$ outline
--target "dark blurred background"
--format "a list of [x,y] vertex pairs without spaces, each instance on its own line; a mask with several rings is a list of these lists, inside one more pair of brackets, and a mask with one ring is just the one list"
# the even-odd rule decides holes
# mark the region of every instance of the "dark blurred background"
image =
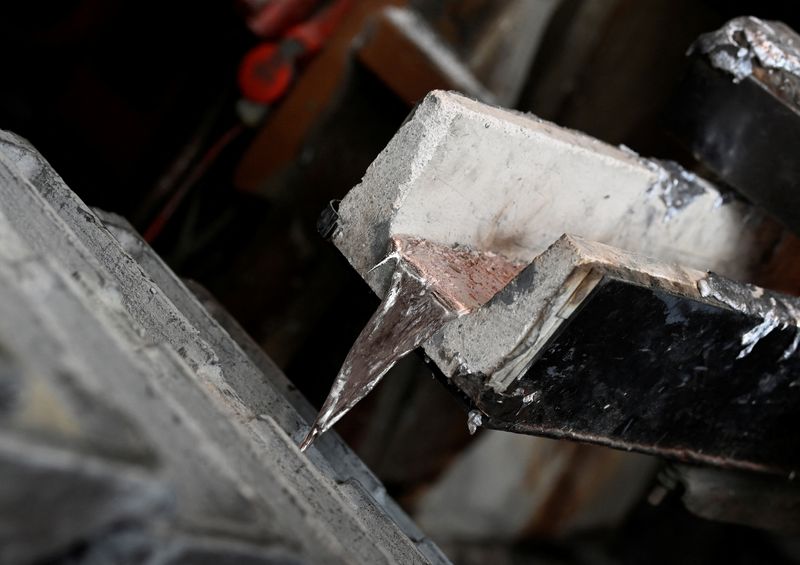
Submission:
[[[378,302],[366,285],[317,231],[317,217],[354,186],[418,101],[432,88],[460,89],[486,101],[527,112],[645,154],[693,165],[663,123],[671,95],[685,70],[687,48],[697,36],[738,15],[754,15],[800,27],[797,2],[696,0],[374,0],[318,2],[283,0],[297,11],[265,22],[267,0],[170,1],[64,0],[57,2],[6,2],[0,18],[0,42],[5,60],[0,100],[0,127],[28,137],[86,203],[128,217],[177,273],[208,288],[317,407],[321,404],[349,347]],[[462,411],[417,358],[404,361],[337,429],[457,563],[789,563],[799,554],[796,542],[754,529],[704,521],[689,514],[673,494],[654,496],[661,464],[639,455],[625,458],[601,448],[567,445],[537,438],[489,439],[491,431],[469,437]],[[502,456],[531,458],[489,505],[453,500],[447,487],[464,468],[491,483],[492,467],[508,465]],[[430,48],[460,62],[473,83],[438,68]],[[539,494],[528,510],[515,509],[518,492]],[[386,9],[398,9],[414,17],[405,28]],[[525,517],[508,523],[492,517],[503,510]],[[413,30],[435,37],[434,45],[424,44]],[[463,488],[485,488],[477,478]],[[262,60],[259,47],[275,46]]]

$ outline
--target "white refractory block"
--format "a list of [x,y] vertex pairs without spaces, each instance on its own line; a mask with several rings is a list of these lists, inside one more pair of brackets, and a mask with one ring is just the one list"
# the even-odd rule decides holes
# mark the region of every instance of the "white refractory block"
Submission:
[[[334,236],[335,243],[352,264],[379,291],[387,272],[366,273],[386,255],[390,235],[407,234],[445,245],[455,244],[501,253],[512,259],[531,261],[565,232],[698,268],[710,268],[732,278],[749,279],[767,239],[770,243],[781,236],[780,229],[743,202],[722,202],[717,188],[687,172],[676,175],[656,162],[529,115],[485,105],[454,93],[435,91],[429,94],[368,169],[361,183],[349,192],[340,205],[340,228]],[[685,183],[670,195],[672,181]],[[683,203],[666,204],[683,196]]]
[[[744,202],[724,198],[714,186],[672,163],[643,159],[628,149],[614,147],[582,134],[522,113],[489,106],[450,92],[431,91],[369,168],[361,181],[340,203],[338,227],[332,238],[339,249],[380,296],[386,291],[390,268],[372,269],[385,257],[393,236],[406,235],[449,246],[456,245],[503,254],[513,260],[531,262],[565,233],[700,270],[710,270],[734,279],[758,283],[765,259],[786,234],[774,221]],[[447,339],[448,331],[457,333],[451,326],[465,322],[463,318],[451,323],[426,345],[426,350],[448,376],[456,369],[452,358],[445,364],[439,352],[456,350]],[[492,352],[494,358],[503,358],[508,351]]]

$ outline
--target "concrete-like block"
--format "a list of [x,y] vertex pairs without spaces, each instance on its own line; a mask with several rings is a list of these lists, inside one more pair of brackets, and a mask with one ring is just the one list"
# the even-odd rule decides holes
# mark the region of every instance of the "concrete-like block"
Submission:
[[[212,555],[227,542],[251,548],[240,555],[268,556],[270,546],[290,547],[292,555],[309,562],[432,563],[425,540],[412,540],[392,517],[375,527],[373,509],[361,508],[341,482],[357,481],[376,502],[386,495],[382,485],[334,435],[306,456],[295,445],[308,426],[308,409],[269,360],[236,341],[143,242],[120,222],[104,222],[75,196],[41,156],[25,141],[5,132],[0,133],[0,333],[0,350],[43,383],[32,402],[22,395],[10,429],[24,456],[27,443],[42,436],[79,462],[83,453],[111,466],[126,463],[155,476],[173,505],[162,521],[141,499],[141,513],[128,512],[125,499],[119,498],[117,515],[126,528],[156,529],[167,545],[188,530],[207,541],[211,550],[187,548],[187,555]],[[48,555],[74,542],[102,543],[103,504],[116,499],[112,482],[106,498],[98,488],[98,503],[83,508],[97,516],[69,535],[53,536]],[[31,496],[31,483],[15,479],[10,486],[21,496]],[[56,525],[59,511],[40,522],[40,536]],[[39,406],[54,394],[58,399],[44,415]],[[13,388],[0,394],[15,399]],[[78,515],[75,505],[63,508]]]
[[339,226],[332,239],[348,260],[380,295],[389,281],[386,269],[369,272],[387,253],[392,235],[408,235],[445,245],[464,245],[478,251],[498,252],[512,259],[529,262],[565,232],[700,269],[710,269],[736,279],[757,282],[763,255],[785,235],[781,228],[748,205],[737,201],[726,201],[712,185],[674,165],[643,159],[631,152],[527,115],[482,104],[453,93],[437,91],[429,94],[369,168],[360,184],[350,191],[339,207]]

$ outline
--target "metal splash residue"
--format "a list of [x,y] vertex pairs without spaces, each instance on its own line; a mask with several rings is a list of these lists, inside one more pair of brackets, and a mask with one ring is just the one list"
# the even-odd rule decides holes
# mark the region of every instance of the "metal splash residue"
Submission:
[[754,65],[771,70],[778,70],[800,77],[800,37],[781,22],[766,22],[755,17],[748,16],[734,19],[718,30],[701,35],[689,49],[689,53],[698,52],[707,56],[712,66],[729,73],[734,76],[734,82],[739,82],[754,73]]
[[768,312],[761,323],[742,335],[741,342],[743,348],[738,355],[736,359],[741,359],[750,354],[757,343],[782,324],[773,314]]
[[709,273],[706,277],[698,281],[697,286],[701,296],[710,297],[735,310],[752,317],[759,317],[762,321],[743,334],[741,340],[742,348],[736,359],[742,359],[751,353],[758,342],[778,328],[794,327],[796,332],[794,340],[782,355],[781,359],[785,360],[794,355],[800,345],[800,299],[771,292],[750,284],[735,283],[714,273]]
[[457,314],[435,296],[429,284],[404,261],[398,259],[391,286],[379,308],[370,319],[349,352],[328,396],[311,430],[301,445],[301,450],[305,450],[317,436],[328,429],[360,400],[367,395],[395,363],[430,337]]
[[688,206],[698,197],[706,193],[707,187],[695,174],[686,170],[674,161],[662,160],[645,160],[649,168],[657,172],[658,177],[652,186],[648,188],[648,193],[657,194],[666,206],[664,221],[668,221],[677,215],[680,211]]
[[789,358],[796,353],[797,350],[800,345],[800,326],[796,331],[793,341],[790,345],[784,352],[780,360],[785,360]]
[[621,144],[617,147],[625,153],[636,158],[649,169],[658,175],[656,179],[646,190],[648,195],[657,194],[667,208],[662,221],[667,222],[688,206],[698,197],[708,192],[716,194],[713,206],[714,210],[737,199],[732,191],[723,191],[718,187],[684,168],[675,161],[654,159],[644,157],[626,145]]
[[421,345],[442,328],[446,323],[483,305],[512,280],[525,266],[494,253],[477,251],[461,247],[448,247],[410,236],[397,236],[392,239],[394,250],[383,262],[394,261],[395,265],[390,287],[378,309],[357,338],[335,380],[331,391],[310,431],[299,447],[304,451],[314,440],[332,426],[373,389],[388,371],[403,357]]
[[477,431],[482,425],[482,415],[479,411],[475,410],[471,410],[468,414],[467,422],[468,430],[470,435],[474,435]]

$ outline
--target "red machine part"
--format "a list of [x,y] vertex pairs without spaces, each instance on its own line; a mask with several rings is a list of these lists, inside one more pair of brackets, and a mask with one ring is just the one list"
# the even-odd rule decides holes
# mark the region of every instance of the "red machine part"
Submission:
[[291,84],[294,72],[292,61],[282,56],[279,45],[272,43],[263,43],[250,50],[243,59],[238,72],[239,86],[244,97],[250,101],[262,104],[270,104],[281,98]]
[[320,50],[324,43],[332,34],[341,20],[352,5],[353,0],[335,0],[328,5],[315,17],[290,29],[286,34],[286,38],[297,40],[304,46],[304,54],[313,54]]
[[[352,0],[334,0],[327,5],[312,18],[289,29],[279,43],[263,43],[250,50],[243,59],[239,70],[238,79],[241,92],[247,100],[261,104],[272,104],[284,95],[291,84],[294,74],[294,65],[297,59],[311,55],[319,51],[352,5]],[[297,4],[306,4],[306,0],[297,0]]]
[[310,16],[321,0],[267,0],[257,11],[247,18],[247,25],[255,35],[265,38],[274,38],[278,36],[289,27],[297,24]]

